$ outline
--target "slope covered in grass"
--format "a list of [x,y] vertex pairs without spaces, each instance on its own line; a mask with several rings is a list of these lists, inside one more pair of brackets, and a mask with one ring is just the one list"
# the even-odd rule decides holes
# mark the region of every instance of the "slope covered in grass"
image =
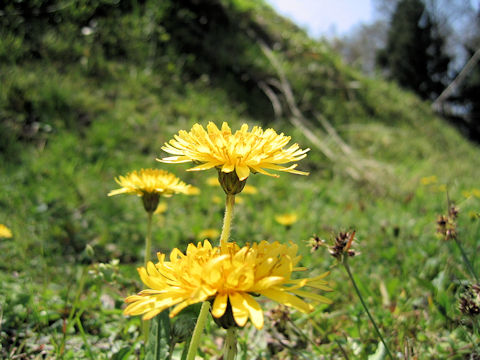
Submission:
[[[401,352],[408,345],[419,358],[443,358],[456,353],[459,359],[472,353],[469,324],[458,311],[458,295],[470,277],[454,244],[441,242],[435,234],[436,215],[446,212],[447,196],[460,206],[459,236],[474,265],[479,235],[479,204],[480,152],[442,120],[433,115],[428,104],[382,80],[367,78],[342,63],[326,44],[309,39],[304,32],[258,1],[234,0],[141,2],[75,1],[67,3],[52,1],[2,3],[0,22],[0,150],[0,222],[12,229],[13,238],[0,240],[1,357],[52,358],[126,358],[141,353],[138,319],[125,319],[121,314],[123,298],[141,288],[135,269],[142,261],[146,217],[139,200],[132,196],[109,198],[105,195],[117,186],[113,178],[135,169],[161,166],[201,189],[200,196],[166,198],[167,210],[154,221],[154,249],[166,252],[198,240],[202,230],[221,227],[224,194],[220,188],[207,185],[207,179],[216,172],[195,173],[183,171],[191,166],[159,164],[154,158],[165,156],[160,147],[182,128],[188,130],[194,123],[227,122],[236,130],[243,123],[276,128],[310,151],[298,168],[311,172],[309,177],[284,174],[277,179],[256,175],[247,180],[259,193],[240,197],[231,238],[240,243],[263,240],[299,243],[304,258],[301,262],[315,273],[322,273],[334,263],[324,247],[311,254],[307,241],[314,233],[328,240],[340,230],[356,229],[361,255],[351,260],[353,270],[391,348]],[[335,302],[308,316],[292,314],[296,326],[316,344],[307,343],[295,330],[289,329],[291,348],[277,346],[269,322],[261,333],[249,327],[241,331],[241,352],[248,358],[293,358],[314,353],[317,358],[342,358],[339,341],[352,358],[364,358],[377,350],[378,341],[360,306],[342,268],[333,268],[330,276],[335,292],[328,295]],[[274,220],[279,213],[296,213],[299,220],[287,229]],[[219,355],[214,336],[201,347],[206,359]],[[98,265],[119,258],[119,265]]]

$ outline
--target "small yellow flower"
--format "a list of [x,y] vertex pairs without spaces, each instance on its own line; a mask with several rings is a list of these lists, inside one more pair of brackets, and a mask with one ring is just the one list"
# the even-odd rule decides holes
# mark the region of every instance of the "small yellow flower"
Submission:
[[226,201],[220,197],[215,195],[211,198],[213,203],[218,204],[222,204]]
[[239,204],[244,204],[245,201],[244,198],[239,195],[237,195],[235,199],[235,203],[241,205]]
[[217,176],[208,177],[206,181],[207,185],[214,187],[217,186],[220,186],[220,183]]
[[471,220],[475,220],[480,218],[480,213],[479,213],[475,211],[469,211],[468,215]]
[[275,216],[275,220],[280,224],[286,226],[290,226],[298,221],[298,217],[296,213],[287,213],[285,214],[280,214]]
[[278,134],[272,129],[264,130],[257,126],[248,131],[248,124],[242,124],[241,129],[233,133],[227,123],[223,123],[220,130],[214,123],[210,122],[207,126],[207,131],[201,124],[195,124],[189,132],[182,130],[171,140],[162,147],[164,151],[173,155],[159,161],[170,163],[192,162],[201,164],[188,170],[194,171],[215,168],[224,173],[230,173],[235,172],[241,182],[246,180],[251,172],[279,177],[264,170],[267,169],[305,175],[309,173],[295,170],[297,164],[286,167],[280,165],[298,161],[305,157],[309,149],[302,150],[296,143],[285,149],[284,148],[291,139],[283,134]]
[[249,194],[253,195],[258,193],[258,189],[255,187],[247,184],[243,189],[242,193],[245,194]]
[[438,186],[434,186],[432,189],[433,191],[438,192],[446,192],[447,190],[447,186],[444,184],[439,184]]
[[313,311],[314,307],[300,298],[307,298],[324,303],[332,303],[329,298],[301,289],[305,286],[326,291],[333,291],[324,279],[329,272],[311,278],[291,279],[292,274],[306,269],[296,267],[301,257],[297,255],[298,247],[294,244],[287,246],[277,242],[271,243],[264,241],[240,248],[236,243],[227,243],[222,247],[213,247],[206,239],[203,244],[189,245],[185,255],[176,248],[170,253],[170,261],[165,261],[165,254],[158,253],[159,262],[155,265],[150,261],[147,266],[138,269],[141,279],[149,288],[125,299],[128,305],[124,311],[125,315],[143,315],[144,320],[151,319],[165,309],[174,306],[170,313],[170,317],[174,317],[183,309],[192,304],[208,300],[212,302],[211,312],[213,317],[220,320],[225,317],[231,317],[238,326],[244,326],[249,318],[257,329],[263,328],[264,319],[262,309],[253,296],[261,295],[306,313]]
[[0,238],[12,238],[12,234],[11,230],[4,225],[2,224],[0,224]]
[[433,176],[423,177],[420,180],[421,184],[425,186],[428,185],[437,183],[437,177],[435,175],[431,175]]
[[155,210],[154,214],[158,215],[162,214],[166,212],[168,208],[168,206],[166,202],[163,201],[159,203],[156,210]]
[[154,212],[157,208],[160,196],[169,197],[177,193],[181,193],[189,195],[198,194],[199,190],[192,186],[185,183],[168,171],[157,169],[142,169],[138,171],[129,172],[126,176],[120,176],[114,180],[122,187],[119,189],[113,190],[108,193],[108,197],[121,194],[135,194],[142,197],[144,205],[146,211],[150,212]]
[[197,238],[200,240],[208,239],[211,240],[215,239],[219,237],[220,233],[217,229],[203,229],[197,236]]

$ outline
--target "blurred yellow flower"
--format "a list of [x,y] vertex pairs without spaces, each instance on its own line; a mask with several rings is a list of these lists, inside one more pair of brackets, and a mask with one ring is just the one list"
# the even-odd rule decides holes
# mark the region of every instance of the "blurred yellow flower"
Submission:
[[285,168],[281,164],[298,161],[304,158],[309,149],[301,150],[297,143],[284,150],[284,148],[291,139],[283,134],[278,134],[272,129],[264,130],[256,125],[248,132],[248,124],[243,124],[240,129],[233,134],[228,124],[224,122],[219,130],[214,123],[210,122],[205,130],[201,124],[195,124],[189,132],[182,130],[171,140],[162,147],[165,152],[175,155],[158,161],[169,163],[176,163],[191,162],[201,164],[188,170],[194,171],[215,168],[224,173],[230,173],[235,172],[240,181],[247,179],[251,172],[257,172],[271,176],[278,176],[265,171],[268,169],[304,175],[308,175],[308,173],[296,170],[297,163]]
[[221,204],[225,202],[226,201],[219,196],[215,195],[216,196],[212,196],[212,199],[211,197],[213,203],[217,204]]
[[217,229],[203,229],[197,236],[197,238],[200,240],[208,239],[211,240],[215,239],[219,237],[220,233]]
[[468,191],[463,191],[462,194],[465,198],[474,197],[480,198],[480,189],[477,189],[475,188]]
[[156,211],[160,196],[169,197],[177,193],[181,193],[189,195],[198,194],[200,190],[185,183],[168,171],[157,169],[142,169],[139,171],[133,171],[124,176],[120,176],[114,180],[122,187],[119,189],[113,190],[108,193],[108,197],[121,194],[135,194],[142,197],[144,205],[146,211],[151,212]]
[[147,266],[138,269],[141,279],[149,288],[125,299],[128,305],[124,311],[125,315],[143,315],[144,320],[151,319],[165,309],[174,306],[170,313],[170,317],[174,317],[183,309],[192,304],[208,300],[212,302],[211,315],[220,320],[230,318],[239,326],[244,326],[249,318],[257,329],[262,328],[264,323],[263,311],[254,296],[262,295],[279,303],[307,313],[313,311],[314,307],[300,298],[308,298],[318,302],[331,303],[330,299],[315,293],[301,289],[305,286],[325,291],[333,291],[324,279],[329,272],[312,278],[291,279],[292,273],[306,269],[296,267],[301,257],[297,255],[298,247],[294,244],[287,246],[277,242],[271,243],[264,241],[240,248],[236,243],[227,243],[222,247],[213,247],[206,239],[203,244],[189,245],[185,255],[176,248],[170,253],[170,261],[165,261],[165,254],[158,253],[159,262],[155,265],[150,261]]
[[469,211],[468,215],[471,220],[479,219],[480,217],[480,213],[479,213],[475,211]]
[[157,208],[154,213],[155,214],[157,215],[162,214],[168,209],[168,206],[166,202],[164,201],[163,201],[158,204]]
[[295,213],[288,213],[284,214],[280,214],[275,216],[275,220],[280,224],[286,226],[290,226],[296,222],[297,222],[298,218],[298,215]]
[[0,224],[0,238],[11,238],[13,236],[11,230],[4,225],[2,224]]
[[446,192],[447,190],[447,186],[444,184],[439,184],[439,185],[432,188],[433,191],[438,192]]
[[212,186],[220,186],[220,183],[217,176],[213,176],[208,178],[207,179],[206,181],[207,185]]
[[245,194],[256,194],[258,193],[258,189],[255,187],[247,184],[247,185],[244,186],[242,193]]
[[423,177],[420,180],[420,181],[422,185],[428,185],[433,184],[437,182],[437,177],[435,175],[431,175],[433,176]]

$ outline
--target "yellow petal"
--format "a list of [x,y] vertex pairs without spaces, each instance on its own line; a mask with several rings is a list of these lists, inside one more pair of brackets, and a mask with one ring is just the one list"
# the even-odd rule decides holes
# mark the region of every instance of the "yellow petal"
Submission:
[[292,307],[302,312],[307,313],[313,311],[313,307],[305,302],[299,298],[286,292],[275,289],[265,289],[259,293],[281,304]]
[[244,165],[238,165],[235,167],[236,173],[240,181],[242,181],[246,179],[249,176],[250,172],[249,167]]
[[323,303],[330,304],[333,302],[331,299],[325,297],[318,294],[317,294],[302,290],[292,290],[291,292],[297,295],[315,300]]
[[154,309],[150,311],[143,315],[142,319],[145,321],[145,320],[149,320],[156,316],[157,315],[162,311],[164,311],[161,309]]
[[197,166],[193,168],[187,169],[187,171],[197,171],[210,169],[217,166],[221,164],[221,163],[208,162]]
[[229,295],[229,299],[232,307],[232,311],[234,319],[238,326],[243,327],[246,323],[248,319],[249,312],[247,310],[244,303],[244,298],[238,293],[234,293]]
[[269,276],[257,281],[251,290],[248,291],[253,292],[258,292],[261,290],[272,287],[282,283],[286,280],[282,277],[276,276]]
[[218,294],[215,298],[212,309],[212,314],[215,318],[219,318],[220,317],[225,313],[227,306],[227,301],[228,295],[226,294]]
[[244,299],[244,303],[249,313],[250,320],[251,320],[254,325],[257,329],[261,329],[263,327],[264,321],[263,312],[260,306],[249,294],[245,293],[243,295]]
[[229,173],[233,171],[235,167],[233,163],[225,163],[222,167],[221,171],[225,173]]

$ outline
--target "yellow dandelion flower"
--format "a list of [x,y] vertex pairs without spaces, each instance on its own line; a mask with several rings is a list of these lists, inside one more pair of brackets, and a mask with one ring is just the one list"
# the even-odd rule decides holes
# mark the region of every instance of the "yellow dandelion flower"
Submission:
[[239,204],[244,204],[245,201],[244,198],[239,195],[237,195],[235,199],[235,203],[241,205]]
[[198,239],[201,240],[208,239],[212,240],[218,238],[220,234],[220,232],[216,229],[205,229],[201,231],[200,232],[197,236]]
[[210,122],[205,130],[203,126],[195,123],[190,132],[182,131],[162,147],[164,151],[173,155],[159,161],[170,163],[176,163],[191,162],[201,164],[188,170],[194,171],[215,168],[224,173],[230,173],[235,172],[241,182],[246,180],[251,172],[277,177],[278,175],[269,173],[264,169],[287,172],[304,175],[309,173],[295,170],[297,164],[286,167],[280,165],[298,161],[305,157],[309,149],[301,150],[298,144],[293,144],[289,148],[283,149],[291,139],[283,134],[278,134],[272,129],[264,130],[256,125],[250,132],[247,124],[243,124],[239,130],[233,133],[227,123],[223,123],[220,130],[214,123]]
[[423,177],[420,180],[420,181],[422,185],[427,186],[425,185],[435,184],[437,181],[437,177],[435,175],[431,175],[433,176]]
[[440,185],[433,187],[432,190],[436,192],[446,192],[447,190],[447,186],[444,184],[440,184]]
[[217,176],[213,176],[208,178],[207,177],[206,184],[213,187],[216,186],[220,186],[220,183]]
[[211,198],[212,202],[216,204],[220,204],[224,203],[224,201],[220,196],[216,196],[216,195]]
[[4,225],[2,224],[0,224],[0,238],[11,238],[13,236],[11,230]]
[[480,189],[475,188],[471,190],[471,194],[475,197],[480,198]]
[[258,189],[255,187],[247,184],[247,185],[244,186],[242,193],[245,194],[249,194],[253,195],[258,193]]
[[197,194],[199,190],[192,186],[185,183],[168,171],[157,169],[142,169],[139,171],[133,171],[124,176],[120,176],[114,180],[122,187],[119,189],[113,190],[108,193],[108,197],[121,194],[135,194],[142,197],[146,211],[151,212],[155,211],[158,205],[160,196],[169,197],[177,193],[181,193],[189,195]]
[[138,269],[141,279],[149,288],[125,299],[128,305],[124,311],[125,315],[143,315],[144,320],[151,319],[165,309],[171,307],[170,317],[173,317],[186,307],[192,304],[208,300],[212,302],[211,312],[214,318],[221,320],[225,317],[232,318],[238,326],[244,326],[249,318],[257,329],[263,328],[264,319],[262,309],[253,296],[262,295],[279,303],[307,313],[313,311],[314,307],[301,298],[305,298],[324,303],[331,303],[330,299],[302,288],[307,286],[325,291],[333,291],[324,279],[329,272],[310,278],[292,279],[292,274],[306,269],[296,267],[301,257],[297,255],[298,246],[294,244],[287,246],[277,242],[271,243],[264,241],[240,248],[236,243],[227,243],[222,247],[213,247],[206,239],[204,243],[190,244],[185,255],[176,248],[170,253],[170,261],[165,261],[165,254],[158,253],[159,262],[155,265],[150,261],[147,266]]
[[469,211],[468,215],[471,220],[479,219],[480,217],[480,213],[479,213],[475,211]]
[[122,187],[119,189],[113,190],[109,192],[108,196],[111,196],[121,194],[135,194],[142,197],[145,193],[157,193],[160,195],[167,197],[177,193],[190,194],[199,191],[192,186],[186,184],[174,175],[165,170],[155,169],[142,169],[139,171],[133,171],[124,176],[120,176],[114,180]]
[[275,216],[275,220],[280,224],[286,226],[290,226],[295,223],[296,223],[298,219],[298,215],[295,213],[288,213],[284,214],[280,214]]
[[163,201],[159,203],[156,210],[155,210],[154,214],[158,215],[162,214],[166,212],[168,208],[168,204],[165,202]]

